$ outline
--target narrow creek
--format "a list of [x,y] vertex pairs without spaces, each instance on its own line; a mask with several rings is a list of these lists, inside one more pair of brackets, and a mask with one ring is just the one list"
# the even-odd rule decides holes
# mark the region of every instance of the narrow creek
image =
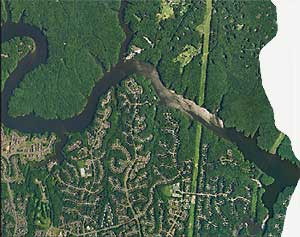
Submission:
[[[11,117],[8,113],[8,102],[14,91],[27,73],[33,70],[40,65],[47,63],[48,49],[48,44],[47,39],[38,28],[21,22],[15,23],[8,21],[1,26],[1,43],[5,42],[15,37],[30,37],[35,43],[35,50],[26,55],[18,64],[16,69],[12,72],[6,82],[1,98],[1,121],[7,127],[26,133],[37,133],[52,132],[56,133],[60,141],[56,145],[55,154],[54,158],[62,162],[64,158],[62,151],[67,141],[67,132],[83,131],[92,121],[95,113],[100,96],[104,95],[108,90],[133,73],[141,74],[146,78],[150,79],[161,101],[170,106],[181,109],[179,104],[184,100],[189,101],[180,96],[172,93],[161,84],[159,74],[154,66],[134,60],[122,61],[123,55],[127,48],[132,36],[130,29],[124,22],[124,16],[123,12],[126,6],[126,2],[122,1],[119,17],[123,29],[126,34],[126,38],[122,44],[119,63],[112,67],[110,71],[104,74],[103,78],[97,82],[88,98],[87,105],[81,113],[71,118],[64,120],[48,120],[38,117],[33,114],[17,117]],[[265,186],[266,191],[263,196],[263,201],[272,216],[273,212],[273,205],[276,200],[279,193],[286,187],[291,186],[295,187],[300,177],[300,169],[287,160],[283,160],[277,155],[271,154],[259,148],[255,137],[253,138],[247,137],[231,128],[223,128],[208,123],[191,110],[189,114],[194,120],[197,120],[207,127],[215,132],[215,134],[228,140],[237,145],[239,149],[247,160],[253,162],[264,172],[275,179],[273,184],[269,186]]]

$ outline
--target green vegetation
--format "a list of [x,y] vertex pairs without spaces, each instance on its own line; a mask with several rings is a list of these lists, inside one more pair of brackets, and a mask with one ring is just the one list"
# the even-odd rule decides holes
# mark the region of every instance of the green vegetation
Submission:
[[281,133],[280,132],[279,136],[278,136],[270,150],[270,153],[275,154],[277,149],[285,137],[285,134]]
[[49,200],[43,198],[48,196],[47,193],[44,193],[37,181],[37,179],[41,180],[41,184],[44,185],[44,183],[47,178],[46,176],[47,174],[46,170],[40,170],[32,168],[27,164],[27,169],[24,188],[23,188],[15,195],[21,195],[25,197],[26,195],[30,195],[26,209],[26,215],[28,223],[28,236],[34,233],[36,229],[48,229],[51,223],[50,213],[54,210],[51,210],[49,204]]
[[[111,90],[107,95],[102,96],[94,121],[84,132],[71,134],[65,152],[67,159],[55,173],[59,182],[58,188],[65,194],[62,215],[65,221],[66,229],[74,231],[72,223],[78,221],[79,215],[73,210],[75,209],[82,215],[88,216],[100,223],[98,227],[103,223],[123,223],[122,216],[133,218],[137,212],[144,213],[140,218],[143,233],[158,234],[152,229],[146,230],[146,222],[152,221],[152,196],[155,191],[158,195],[153,196],[153,203],[163,203],[167,208],[171,208],[169,201],[171,200],[173,179],[182,171],[183,162],[175,160],[178,149],[178,136],[179,130],[178,117],[173,115],[173,111],[163,107],[159,106],[155,93],[148,80],[138,76],[133,76],[116,88]],[[156,226],[160,226],[163,222],[167,222],[168,216],[158,217]],[[118,234],[124,231],[123,226],[113,231]],[[84,167],[84,173],[78,171]],[[87,203],[96,203],[91,206]],[[171,227],[168,223],[165,228]],[[136,231],[134,226],[131,231]],[[185,146],[185,141],[181,142]],[[123,198],[128,196],[128,200]],[[89,222],[89,225],[95,224]]]
[[[248,161],[244,159],[243,155],[239,151],[237,147],[225,140],[219,138],[210,131],[203,127],[202,133],[200,154],[201,158],[199,162],[199,174],[197,188],[197,193],[208,194],[218,194],[218,197],[212,196],[202,196],[196,199],[195,212],[194,236],[228,236],[232,235],[232,231],[238,229],[242,219],[246,222],[251,221],[258,227],[267,214],[266,210],[262,203],[260,192],[263,189],[253,180],[260,176],[261,172]],[[247,226],[241,228],[241,234],[242,230],[249,231]],[[262,215],[262,219],[257,217],[258,214]]]
[[[193,46],[196,50],[201,48],[201,38],[196,28],[199,23],[203,22],[204,17],[205,7],[200,1],[180,1],[180,3],[172,5],[173,10],[176,17],[165,20],[158,23],[156,19],[156,14],[160,12],[161,6],[159,1],[132,1],[126,10],[125,19],[128,23],[135,34],[130,44],[138,47],[144,49],[141,53],[134,58],[151,63],[157,67],[164,85],[180,94],[182,94],[186,97],[195,100],[198,98],[200,84],[199,75],[201,68],[201,54],[194,56],[190,62],[183,68],[182,73],[180,73],[181,64],[173,61],[185,50],[183,50],[187,45],[191,50]],[[194,49],[187,52],[195,52]]]
[[161,12],[159,13],[157,13],[158,22],[162,21],[160,20],[165,20],[169,18],[174,18],[175,16],[174,17],[174,12],[173,8],[170,3],[167,2],[167,0],[162,0],[161,3]]
[[161,0],[160,2],[160,6],[159,11],[156,15],[157,21],[159,23],[165,20],[174,18],[179,15],[181,18],[185,14],[191,5],[191,2],[193,1],[187,0],[171,0],[173,1],[165,0]]
[[9,105],[9,113],[13,116],[17,116],[27,114],[33,112],[37,115],[49,119],[57,118],[64,119],[69,118],[82,111],[87,102],[87,98],[95,84],[103,75],[103,73],[110,70],[111,66],[117,62],[121,43],[124,38],[124,34],[120,28],[117,12],[120,5],[120,1],[40,1],[33,3],[25,0],[19,0],[10,2],[10,8],[12,12],[13,21],[18,21],[22,15],[25,22],[39,27],[47,37],[49,45],[49,56],[47,64],[39,66],[37,69],[26,75],[24,80],[20,84],[19,88],[16,89]]
[[45,182],[47,189],[47,195],[49,202],[51,213],[51,222],[53,225],[54,226],[58,226],[60,222],[60,217],[62,210],[63,206],[62,201],[64,194],[57,188],[58,182],[53,176],[48,177]]
[[300,167],[300,163],[298,159],[295,156],[293,152],[291,146],[291,142],[290,140],[286,135],[283,140],[279,146],[277,150],[277,152],[282,158],[290,160],[291,162],[299,167]]
[[[192,177],[191,192],[195,193],[197,190],[197,185],[199,170],[198,165],[199,167],[200,149],[200,144],[201,138],[202,126],[201,125],[197,125],[196,129],[195,144],[195,151],[193,159],[193,170]],[[194,229],[195,213],[195,199],[190,199],[192,200],[190,205],[189,215],[188,232],[188,236],[191,237],[193,236]]]
[[272,177],[265,174],[264,173],[261,177],[261,179],[260,179],[262,183],[263,184],[267,186],[270,185],[274,182],[274,178],[272,178]]
[[294,190],[294,188],[290,187],[286,187],[282,193],[280,193],[275,204],[274,205],[273,209],[275,214],[274,217],[268,220],[266,226],[266,230],[264,236],[264,237],[279,236],[281,235],[283,228],[285,215],[291,196]]
[[[132,40],[131,44],[144,49],[142,53],[136,56],[136,58],[144,61],[148,61],[157,66],[162,80],[165,85],[180,94],[182,94],[186,97],[197,101],[199,97],[200,80],[199,79],[202,68],[201,55],[199,52],[201,49],[201,36],[196,29],[196,23],[201,24],[204,18],[205,7],[200,1],[180,1],[180,4],[173,4],[174,17],[168,19],[157,23],[157,13],[161,12],[161,7],[158,1],[150,2],[145,1],[137,3],[133,1],[128,7],[125,18],[129,23],[133,31],[136,32]],[[173,112],[181,121],[179,134],[180,140],[185,144],[181,144],[178,154],[178,158],[179,162],[191,160],[190,152],[195,149],[195,143],[198,147],[201,140],[195,141],[196,135],[196,124],[191,122],[184,116],[176,111]],[[184,233],[178,229],[176,233],[179,235]],[[136,18],[131,16],[137,15]]]
[[161,197],[164,201],[167,201],[172,195],[172,185],[167,185],[160,187],[158,190],[159,193]]
[[[203,32],[204,36],[203,39],[203,46],[201,72],[200,84],[198,101],[198,105],[202,106],[204,102],[205,90],[207,70],[207,65],[209,50],[210,26],[211,22],[212,8],[212,0],[206,0],[206,9],[204,18],[204,22],[201,24],[203,27]],[[191,192],[196,192],[197,190],[198,175],[199,173],[198,169],[200,152],[200,146],[202,131],[202,124],[197,124],[196,130],[195,149],[194,166],[192,179],[192,183]],[[188,228],[188,236],[193,237],[195,217],[194,219],[195,208],[195,204],[192,198],[190,210],[190,214]]]
[[[256,217],[257,206],[258,196],[258,185],[254,185],[252,193],[253,193],[251,201],[251,215],[254,220]],[[262,175],[262,173],[259,173],[257,177],[256,176],[256,180],[259,180]]]
[[262,86],[259,68],[259,53],[261,48],[274,37],[276,32],[275,9],[270,0],[259,3],[252,1],[239,1],[231,3],[224,1],[218,1],[213,5],[217,11],[212,18],[212,26],[211,49],[208,66],[208,75],[205,105],[210,111],[217,112],[225,122],[225,127],[234,127],[238,130],[252,136],[257,132],[259,136],[258,141],[259,146],[266,150],[271,150],[274,142],[280,133],[275,127],[272,109],[268,101]]
[[5,22],[7,19],[7,13],[5,7],[5,0],[1,0],[1,23]]
[[[166,86],[189,98],[197,100],[200,98],[205,99],[198,94],[204,93],[204,87],[200,90],[200,84],[205,85],[199,79],[199,75],[203,67],[202,66],[201,54],[198,53],[201,49],[201,35],[196,29],[197,24],[203,23],[205,7],[202,3],[195,1],[187,1],[183,4],[179,5],[173,4],[174,15],[179,16],[183,15],[185,17],[171,18],[165,21],[160,21],[158,27],[155,21],[156,12],[159,12],[161,6],[157,6],[155,1],[150,4],[146,2],[137,4],[134,1],[129,7],[126,16],[132,28],[136,33],[131,43],[145,50],[136,58],[146,61],[149,61],[157,66],[162,80]],[[190,152],[199,146],[201,133],[193,122],[187,131],[183,126],[180,130],[180,137],[183,141],[190,140],[180,146],[178,159],[183,160],[191,160]],[[193,173],[194,181],[192,186],[196,187],[197,177],[196,169]],[[139,13],[138,17],[140,20],[130,17],[133,14]],[[143,17],[143,12],[147,12],[150,17]],[[180,120],[187,120],[181,114]],[[151,41],[152,45],[145,40],[145,37]],[[196,157],[200,155],[195,151]],[[195,157],[195,164],[197,164],[197,158]],[[191,207],[191,215],[193,213]],[[175,114],[179,113],[176,110]],[[178,234],[181,232],[178,229]]]
[[193,58],[199,54],[201,49],[202,48],[198,49],[191,45],[188,45],[184,46],[182,53],[181,53],[175,58],[174,58],[173,62],[179,62],[180,64],[180,73],[182,73],[185,66],[191,62]]
[[[5,180],[0,180],[4,183],[1,183],[2,187],[6,187],[4,190],[1,190],[2,204],[3,209],[8,206],[7,201],[11,202],[9,195],[3,195],[3,192],[8,193],[12,191],[13,195],[13,203],[14,207],[5,211],[6,220],[4,222],[6,224],[2,230],[2,234],[5,236],[13,236],[14,231],[17,235],[22,232],[24,236],[33,236],[37,230],[47,230],[53,223],[56,224],[61,211],[57,211],[57,207],[61,202],[61,196],[55,186],[49,186],[48,182],[52,179],[44,168],[34,168],[35,164],[33,162],[29,162],[21,156],[17,156],[11,157],[11,163],[4,163],[6,168],[5,171]],[[14,174],[9,172],[9,171],[13,166],[15,170]],[[15,227],[9,227],[13,223],[15,223]],[[54,199],[52,193],[56,193]],[[4,157],[0,158],[5,162]],[[7,188],[9,183],[10,191]],[[6,181],[8,177],[10,181]],[[10,222],[7,218],[11,218]]]
[[33,43],[31,39],[24,37],[20,38],[16,38],[12,39],[9,41],[1,44],[1,91],[3,90],[5,82],[8,78],[10,73],[16,68],[18,62],[33,49]]
[[[134,74],[101,97],[92,123],[82,131],[67,134],[69,138],[63,150],[66,159],[59,165],[49,158],[39,162],[29,161],[30,150],[1,160],[5,166],[1,187],[1,205],[6,207],[3,222],[2,236],[46,236],[68,236],[101,234],[107,236],[223,236],[263,236],[262,228],[269,213],[261,199],[265,191],[274,181],[251,162],[247,161],[235,145],[223,139],[178,111],[161,106],[149,80]],[[227,127],[234,127],[250,136],[258,135],[257,142],[261,148],[295,161],[288,138],[283,136],[274,126],[272,111],[264,94],[258,68],[258,50],[275,34],[274,9],[271,2],[241,1],[230,2],[226,1],[167,0],[163,1],[129,1],[125,13],[125,19],[134,33],[129,49],[134,45],[144,50],[134,58],[154,64],[158,69],[163,83],[167,87],[205,107],[222,117]],[[47,118],[68,118],[81,111],[90,92],[96,81],[117,62],[120,44],[124,37],[116,16],[121,3],[113,1],[57,1],[38,2],[33,4],[26,1],[13,1],[10,5],[13,20],[17,21],[22,17],[25,21],[42,29],[49,41],[49,62],[26,76],[10,102],[10,113],[17,115],[33,112]],[[286,207],[293,188],[287,188],[279,196],[274,208],[274,217],[266,223],[266,236],[280,235]],[[17,53],[13,41],[32,43],[26,39],[15,39],[4,44],[8,53]],[[26,51],[6,64],[6,78]],[[5,135],[13,131],[4,128]],[[36,14],[38,8],[42,14]],[[18,215],[16,219],[14,209]]]
[[36,211],[34,220],[34,224],[38,227],[42,229],[47,229],[49,228],[51,223],[50,214],[50,210],[48,204],[49,203],[46,203],[37,199],[35,199],[34,202],[34,207]]
[[77,162],[77,166],[80,170],[80,168],[84,168],[85,167],[85,163],[84,160],[80,160]]

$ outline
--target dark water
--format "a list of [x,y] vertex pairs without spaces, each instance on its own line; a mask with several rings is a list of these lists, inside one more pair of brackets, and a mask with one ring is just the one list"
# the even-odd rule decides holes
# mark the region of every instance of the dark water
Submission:
[[[88,99],[87,105],[81,113],[69,119],[63,120],[48,120],[38,117],[33,114],[14,118],[8,115],[8,102],[14,90],[19,84],[26,74],[41,64],[47,63],[48,46],[47,39],[38,28],[24,23],[17,23],[7,22],[1,28],[1,42],[7,41],[15,37],[22,36],[26,36],[32,38],[35,43],[35,51],[30,53],[19,62],[16,69],[11,73],[5,84],[4,90],[1,96],[1,119],[4,125],[10,128],[18,130],[22,132],[33,133],[54,132],[59,136],[60,141],[56,146],[56,153],[54,158],[61,162],[64,158],[62,150],[67,140],[66,132],[82,131],[92,122],[97,107],[100,96],[105,94],[108,90],[133,73],[138,72],[134,61],[122,62],[121,58],[126,50],[132,36],[129,28],[124,22],[124,10],[126,6],[127,2],[122,2],[121,8],[119,14],[119,18],[124,31],[126,34],[126,38],[122,44],[119,63],[111,68],[110,72],[105,73],[104,77],[95,85]],[[281,160],[279,156],[268,153],[260,149],[257,145],[256,138],[249,138],[233,129],[222,129],[213,131],[218,135],[235,143],[243,154],[246,159],[253,162],[264,172],[276,180],[272,185],[265,187],[266,191],[263,197],[264,204],[269,210],[271,217],[273,212],[273,205],[279,193],[287,186],[296,186],[297,182],[300,177],[300,169],[287,160]]]
[[271,154],[261,149],[257,146],[257,142],[256,137],[253,138],[247,137],[233,129],[225,129],[225,138],[226,138],[236,144],[246,159],[251,161],[255,163],[263,172],[275,179],[274,183],[269,186],[265,186],[266,191],[262,197],[264,205],[268,208],[271,217],[273,214],[273,205],[276,200],[278,195],[285,188],[289,186],[296,186],[298,181],[300,177],[300,168],[293,164],[287,160],[281,160],[281,157],[275,154]]
[[[87,105],[80,114],[69,119],[63,120],[54,119],[46,120],[33,114],[17,117],[15,118],[8,115],[8,102],[14,90],[19,84],[27,73],[31,71],[39,65],[47,63],[48,47],[47,39],[38,28],[21,22],[17,23],[7,22],[1,27],[1,42],[7,41],[15,37],[27,36],[33,39],[35,43],[35,51],[28,54],[19,62],[17,67],[10,75],[5,85],[1,98],[1,120],[7,127],[16,129],[22,132],[37,133],[42,133],[47,131],[59,134],[76,131],[83,131],[90,123],[93,119],[98,103],[99,97],[107,92],[112,87],[118,84],[121,80],[125,78],[135,70],[133,61],[122,62],[123,53],[127,51],[128,45],[132,37],[132,33],[126,23],[121,25],[126,35],[125,39],[122,44],[119,63],[113,67],[110,72],[105,73],[103,78],[95,85],[88,99]],[[120,22],[124,22],[124,12],[127,2],[123,0],[121,6],[119,13],[119,18]]]

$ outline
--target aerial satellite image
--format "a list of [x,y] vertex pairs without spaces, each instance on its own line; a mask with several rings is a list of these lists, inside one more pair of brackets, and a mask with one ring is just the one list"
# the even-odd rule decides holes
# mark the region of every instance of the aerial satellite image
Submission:
[[276,6],[269,0],[40,0],[1,0],[1,237],[67,237],[71,236],[100,237],[236,237],[281,237],[287,208],[300,176],[300,163],[294,155],[289,138],[275,127],[273,111],[262,85],[259,57],[261,49],[274,38],[277,32]]

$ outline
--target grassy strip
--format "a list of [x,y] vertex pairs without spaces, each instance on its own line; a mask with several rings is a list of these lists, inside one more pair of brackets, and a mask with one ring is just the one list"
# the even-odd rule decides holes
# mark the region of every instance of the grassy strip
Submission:
[[[199,92],[199,96],[198,103],[200,107],[204,102],[205,88],[206,77],[207,69],[207,63],[209,51],[209,44],[210,30],[210,26],[212,11],[212,0],[207,0],[206,6],[206,10],[205,21],[203,27],[204,28],[200,27],[197,27],[198,30],[199,28],[199,32],[200,34],[204,33],[203,48],[202,62],[201,71],[201,78]],[[200,28],[201,28],[204,30],[202,31],[200,30]]]
[[277,150],[277,149],[283,140],[285,136],[285,134],[281,133],[279,135],[272,146],[270,150],[270,153],[275,154]]
[[252,199],[251,202],[251,215],[254,220],[256,216],[257,202],[257,195],[258,187],[256,186],[254,186]]
[[[195,148],[195,154],[193,171],[192,178],[191,192],[196,192],[197,188],[197,184],[199,169],[199,157],[201,136],[202,130],[202,126],[199,124],[198,124],[196,129]],[[189,215],[188,233],[188,237],[192,237],[193,235],[194,222],[195,210],[195,201],[196,197],[192,195],[190,208]]]
[[[198,27],[200,35],[204,34],[203,46],[203,50],[201,70],[201,75],[199,93],[198,105],[202,105],[204,102],[205,91],[205,87],[207,68],[207,64],[209,49],[210,24],[211,20],[212,8],[212,0],[207,0],[206,5],[206,12],[204,22],[204,24]],[[193,170],[192,181],[192,185],[191,192],[196,192],[197,186],[198,175],[199,153],[201,137],[202,128],[201,124],[198,124],[196,129],[195,150],[194,166]],[[195,207],[195,196],[193,196],[191,200],[191,205],[189,213],[188,236],[189,237],[193,236],[194,229]]]
[[[257,208],[258,192],[258,185],[255,185],[253,189],[253,195],[251,201],[251,215],[254,220],[256,219]],[[260,180],[260,179],[262,175],[261,171],[257,176],[256,179],[259,180]]]

